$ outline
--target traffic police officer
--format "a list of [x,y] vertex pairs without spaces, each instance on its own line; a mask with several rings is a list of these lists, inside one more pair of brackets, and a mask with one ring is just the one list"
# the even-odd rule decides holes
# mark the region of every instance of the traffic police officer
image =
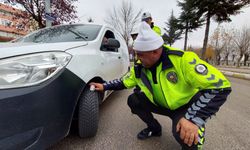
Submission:
[[149,24],[152,29],[159,35],[161,36],[161,29],[157,26],[155,26],[153,20],[152,22],[152,17],[150,13],[148,12],[144,12],[142,15],[142,19],[140,20],[144,21]]
[[133,93],[128,98],[128,104],[131,109],[132,113],[137,114],[141,120],[147,124],[147,127],[138,133],[137,138],[140,139],[145,139],[154,136],[161,136],[162,132],[160,123],[153,117],[152,112],[170,117],[172,120],[172,132],[175,138],[182,147],[182,149],[201,149],[204,142],[205,126],[205,122],[218,111],[221,105],[226,101],[227,97],[231,91],[231,86],[229,81],[224,77],[222,73],[212,66],[199,58],[195,53],[180,50],[164,45],[162,38],[153,31],[148,24],[142,21],[137,39],[136,39],[133,47],[140,61],[140,64],[135,64],[131,69],[122,79],[118,79],[101,84],[99,83],[89,83],[95,86],[95,89],[99,91],[106,90],[119,90],[139,86],[141,90]]

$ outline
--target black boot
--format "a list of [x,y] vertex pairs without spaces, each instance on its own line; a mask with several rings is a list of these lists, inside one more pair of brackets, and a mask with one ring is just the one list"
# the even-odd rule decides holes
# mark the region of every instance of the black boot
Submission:
[[141,131],[137,134],[137,138],[141,140],[143,140],[149,138],[153,136],[158,136],[158,137],[162,135],[161,125],[159,123],[156,119],[153,119],[153,120],[147,123],[148,128],[146,128]]
[[161,128],[157,129],[155,129],[153,130],[148,127],[149,128],[146,128],[141,131],[137,134],[137,138],[141,140],[143,140],[151,137],[154,136],[158,137],[162,135],[162,133]]

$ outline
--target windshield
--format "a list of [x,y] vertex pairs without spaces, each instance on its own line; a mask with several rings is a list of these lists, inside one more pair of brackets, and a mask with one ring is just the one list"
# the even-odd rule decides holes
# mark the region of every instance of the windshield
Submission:
[[90,41],[94,40],[97,36],[101,28],[101,26],[99,25],[65,25],[63,26],[57,26],[49,28],[39,30],[32,33],[26,36],[13,41],[11,42],[25,42],[44,43],[51,43],[64,42],[83,41]]

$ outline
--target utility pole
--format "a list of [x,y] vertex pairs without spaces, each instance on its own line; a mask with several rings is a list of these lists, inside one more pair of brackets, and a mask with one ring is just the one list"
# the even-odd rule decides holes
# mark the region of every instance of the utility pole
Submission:
[[52,25],[52,20],[47,17],[46,16],[50,16],[51,14],[51,0],[45,0],[45,12],[46,23],[46,27],[51,27]]

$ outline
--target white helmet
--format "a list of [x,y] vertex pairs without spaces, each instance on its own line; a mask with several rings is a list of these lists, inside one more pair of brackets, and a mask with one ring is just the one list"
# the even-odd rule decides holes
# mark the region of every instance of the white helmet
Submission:
[[141,20],[144,21],[146,20],[144,19],[152,18],[151,14],[148,12],[144,12],[142,15],[142,16]]

